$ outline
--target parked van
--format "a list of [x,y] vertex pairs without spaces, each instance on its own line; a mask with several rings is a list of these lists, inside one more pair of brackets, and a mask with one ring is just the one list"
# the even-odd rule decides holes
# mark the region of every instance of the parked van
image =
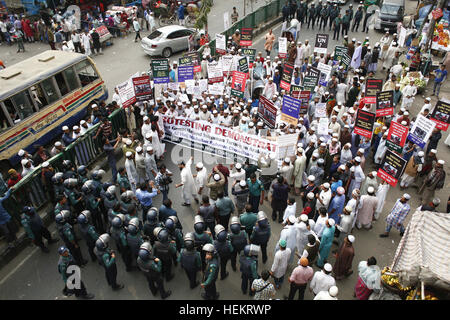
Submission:
[[403,20],[405,9],[405,0],[382,0],[380,3],[380,9],[379,16],[375,22],[375,30],[381,30],[390,29],[388,30],[396,32],[398,22],[403,22]]

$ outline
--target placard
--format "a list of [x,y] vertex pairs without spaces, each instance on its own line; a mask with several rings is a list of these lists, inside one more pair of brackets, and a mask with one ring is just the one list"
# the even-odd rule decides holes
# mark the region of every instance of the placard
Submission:
[[147,74],[147,76],[143,76],[137,77],[132,78],[133,86],[134,87],[135,99],[137,102],[141,102],[150,100],[151,98],[152,91],[150,82],[150,78]]
[[409,129],[405,126],[403,126],[397,122],[393,120],[390,124],[390,125],[387,138],[386,145],[388,149],[400,154],[402,153],[408,134]]
[[377,92],[376,95],[376,117],[380,117],[393,115],[394,113],[393,100],[393,92],[394,91],[390,90],[389,91],[385,91]]
[[179,66],[193,65],[192,57],[188,56],[183,56],[185,57],[180,57],[179,60]]
[[320,118],[318,123],[317,130],[317,134],[320,135],[328,135],[328,133],[329,119],[325,117],[326,118]]
[[450,121],[450,104],[447,102],[442,101],[438,101],[431,115],[431,120],[432,120],[437,123],[436,124],[436,128],[441,129],[439,130],[447,131]]
[[318,78],[320,74],[320,70],[317,69],[317,68],[310,66],[309,66],[306,73],[307,76],[314,76]]
[[365,137],[369,139],[371,139],[373,131],[374,124],[375,118],[375,113],[370,112],[360,109],[359,109],[357,113],[354,129],[354,133]]
[[244,73],[248,74],[249,70],[248,62],[247,57],[243,57],[238,60],[239,71]]
[[317,103],[315,109],[315,115],[313,115],[317,118],[320,118],[327,117],[327,114],[326,103]]
[[182,55],[185,57],[190,57],[193,65],[194,65],[194,73],[196,73],[201,72],[201,68],[200,59],[199,53],[197,51],[194,51],[190,52],[186,52]]
[[279,58],[283,59],[287,58],[287,38],[285,37],[279,37],[278,42],[278,48],[279,46],[278,54]]
[[319,62],[318,65],[317,69],[320,71],[319,82],[322,86],[327,86],[328,81],[331,77],[332,66]]
[[225,11],[223,15],[224,23],[224,30],[228,30],[229,29],[231,25],[230,22],[230,18],[228,10],[226,13]]
[[228,76],[232,71],[236,71],[234,70],[233,69],[233,60],[235,58],[231,55],[223,55],[220,59],[220,60],[222,64],[223,72],[224,76]]
[[216,49],[216,53],[222,54],[226,54],[226,35],[220,34],[216,34],[215,37],[216,40],[215,45]]
[[377,176],[378,177],[385,181],[390,185],[394,187],[397,185],[398,181],[401,176],[406,165],[406,160],[405,160],[393,152],[387,149],[384,160],[380,168],[378,169]]
[[[128,80],[116,86],[118,90],[119,95],[121,99],[121,103],[123,108],[125,108],[131,105],[136,102],[135,93],[132,78],[129,78]],[[140,74],[138,73],[137,72],[136,77]]]
[[365,101],[363,101],[367,104],[375,104],[376,102],[376,93],[382,90],[383,83],[383,79],[368,79],[366,80],[365,93]]
[[275,128],[277,111],[276,106],[275,108],[274,103],[262,95],[260,95],[258,109],[258,114],[259,118],[263,121],[268,128],[273,129]]
[[301,104],[300,100],[292,98],[292,97],[285,95],[284,94],[283,99],[281,114],[281,120],[294,125],[296,126],[298,122],[299,113],[300,113]]
[[103,26],[100,26],[95,29],[97,33],[98,33],[100,38],[100,42],[102,43],[105,41],[106,41],[113,37],[109,31],[106,26],[102,25]]
[[302,115],[307,113],[309,106],[309,104],[311,93],[312,92],[308,91],[302,90],[298,98],[301,102],[300,114]]
[[286,90],[286,92],[290,92],[290,88],[294,66],[288,63],[285,63],[284,65],[283,72],[280,83],[280,88]]
[[316,38],[315,43],[314,52],[316,52],[320,55],[322,53],[326,54],[327,53],[327,49],[329,36],[328,34],[316,34]]
[[406,28],[402,27],[401,27],[399,35],[398,42],[400,48],[404,46],[406,38],[407,31]]
[[421,148],[424,148],[437,123],[432,120],[428,119],[423,116],[419,114],[417,117],[415,122],[408,135],[408,140],[412,142]]
[[253,64],[255,60],[256,53],[256,49],[248,48],[242,48],[242,54],[247,57],[248,57],[249,67],[252,68],[253,68]]
[[208,81],[210,84],[219,82],[223,82],[223,70],[221,61],[213,61],[208,63],[207,65]]
[[303,86],[300,86],[292,84],[290,87],[290,95],[294,98],[299,99],[300,94],[301,90],[302,92]]
[[164,83],[168,83],[169,81],[169,64],[168,59],[152,59],[151,62],[151,66],[153,77],[154,83],[157,84]]
[[252,45],[252,38],[253,28],[241,28],[241,33],[240,44],[238,45],[245,47],[251,47]]
[[238,71],[233,71],[232,79],[231,94],[232,95],[243,99],[245,90],[247,76],[245,73]]
[[208,85],[208,90],[209,94],[218,95],[223,95],[224,89],[224,84],[222,83],[213,83]]
[[314,91],[318,81],[318,76],[306,75],[303,79],[303,86],[305,90],[308,90],[312,92]]
[[346,71],[351,62],[351,58],[348,54],[348,48],[343,46],[336,46],[335,49],[334,56],[334,60],[338,62],[338,65],[343,66]]

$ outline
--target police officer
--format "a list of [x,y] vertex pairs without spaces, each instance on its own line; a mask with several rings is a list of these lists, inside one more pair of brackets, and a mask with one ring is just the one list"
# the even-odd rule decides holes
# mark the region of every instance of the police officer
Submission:
[[112,219],[111,224],[110,233],[112,238],[114,239],[119,252],[121,253],[122,259],[126,267],[126,271],[128,272],[132,271],[132,261],[130,249],[128,245],[127,238],[126,230],[124,225],[125,217],[123,214],[118,214]]
[[104,192],[103,202],[106,212],[107,210],[108,216],[108,221],[110,225],[113,217],[112,213],[116,211],[114,209],[119,203],[119,201],[116,195],[116,186],[112,185],[107,188],[105,194]]
[[330,12],[329,19],[330,22],[329,27],[329,31],[331,31],[333,24],[335,20],[338,16],[339,14],[339,10],[336,4],[334,4]]
[[155,297],[158,291],[159,291],[162,299],[166,299],[167,297],[171,295],[171,290],[165,291],[164,286],[162,274],[162,263],[160,259],[156,257],[151,258],[151,247],[149,242],[144,242],[140,247],[137,260],[137,264],[141,271],[143,271],[147,279],[150,290]]
[[260,246],[262,254],[262,262],[265,264],[267,260],[267,244],[270,238],[271,234],[271,230],[268,219],[263,211],[258,212],[258,219],[256,225],[253,230],[250,241],[253,244]]
[[194,231],[195,229],[194,236],[195,246],[197,250],[200,254],[201,255],[202,267],[202,271],[204,271],[206,266],[205,254],[207,254],[202,249],[203,246],[207,243],[213,244],[213,240],[210,233],[204,230],[206,229],[204,221],[202,217],[198,215],[197,214],[194,218]]
[[215,219],[217,212],[217,208],[213,205],[210,204],[210,201],[208,196],[204,195],[202,198],[202,204],[199,208],[197,214],[201,216],[203,218],[205,225],[205,227],[209,228],[213,238],[215,237],[214,229],[215,225]]
[[301,2],[297,9],[296,16],[298,21],[303,25],[304,21],[304,20],[306,13],[305,3],[302,0]]
[[229,237],[233,250],[231,256],[231,264],[233,271],[237,270],[236,264],[237,256],[245,247],[248,244],[247,239],[246,232],[243,230],[238,217],[231,217],[230,227],[231,233],[230,232]]
[[176,246],[174,241],[170,241],[169,234],[168,230],[162,227],[158,227],[154,229],[154,234],[158,239],[153,247],[154,251],[154,256],[159,258],[162,263],[162,273],[166,280],[166,281],[170,281],[174,276],[172,273],[172,263],[177,264],[176,260],[177,256]]
[[354,20],[351,31],[354,32],[356,26],[356,32],[358,32],[359,26],[364,14],[363,7],[360,5],[357,10],[355,14],[354,15]]
[[158,221],[158,209],[154,207],[153,207],[148,210],[147,215],[147,221],[144,223],[143,230],[144,235],[148,238],[152,246],[153,246],[155,242],[157,239],[153,232],[156,227],[161,226],[162,226]]
[[195,241],[193,233],[187,233],[184,237],[184,248],[182,248],[179,256],[178,257],[178,262],[180,262],[181,266],[185,271],[190,283],[190,288],[193,289],[199,285],[199,283],[197,280],[197,272],[201,270],[202,264],[201,260],[200,253],[195,250]]
[[329,15],[330,11],[329,7],[330,6],[326,5],[324,6],[323,6],[320,12],[320,17],[319,30],[321,30],[323,25],[324,30],[326,28]]
[[64,193],[66,197],[69,201],[74,213],[74,214],[76,218],[83,209],[84,211],[84,198],[83,196],[76,188],[78,184],[78,180],[75,178],[69,178],[64,180]]
[[216,286],[215,283],[217,279],[219,270],[218,269],[218,265],[217,256],[213,244],[208,243],[203,246],[203,251],[205,251],[205,255],[207,264],[204,274],[203,281],[200,286],[205,289],[205,292],[201,294],[202,298],[206,300],[216,300],[219,298],[219,294],[216,290]]
[[42,220],[33,207],[25,206],[22,211],[21,222],[28,236],[36,246],[40,247],[43,252],[49,253],[49,249],[45,246],[42,240],[42,237],[47,238],[49,245],[56,242],[60,239],[53,239],[49,231],[43,224]]
[[131,190],[131,185],[128,179],[125,168],[124,167],[120,167],[118,170],[117,179],[117,184],[118,184],[120,188],[120,192],[122,193],[128,190]]
[[131,190],[126,190],[128,191],[123,192],[120,197],[121,210],[123,214],[127,214],[129,211],[129,209],[130,207],[135,205],[132,201],[134,194]]
[[308,30],[312,22],[312,30],[314,30],[314,26],[316,17],[316,13],[315,4],[313,3],[308,10]]
[[178,218],[175,216],[171,216],[165,221],[164,225],[167,230],[168,230],[170,239],[175,241],[176,245],[177,252],[181,252],[180,251],[183,246],[183,236],[182,231],[178,228],[177,227]]
[[64,173],[63,174],[63,179],[65,180],[71,178],[77,179],[76,171],[75,167],[70,160],[64,160],[62,163]]
[[223,280],[230,274],[226,270],[226,266],[231,257],[233,250],[231,243],[228,239],[228,235],[226,230],[222,225],[218,224],[215,228],[216,234],[217,239],[214,241],[214,245],[215,249],[219,256],[220,260],[220,266],[221,280]]
[[89,180],[87,174],[88,176],[88,171],[86,166],[84,165],[82,165],[77,168],[78,177],[78,185],[81,186],[88,180]]
[[64,193],[64,188],[63,181],[64,181],[62,172],[56,172],[52,178],[53,186],[53,188],[55,197],[56,199],[59,195],[63,195]]
[[77,264],[82,267],[87,264],[88,261],[83,258],[80,248],[78,244],[74,233],[73,228],[68,222],[70,218],[70,212],[66,210],[63,210],[55,216],[55,220],[58,232],[61,238],[64,242],[66,246],[70,251],[74,258]]
[[110,238],[109,234],[105,233],[100,235],[96,242],[94,251],[100,263],[105,269],[105,275],[108,283],[112,288],[114,290],[119,290],[123,288],[123,284],[117,284],[117,268],[115,258],[115,252],[109,248],[109,244]]
[[79,228],[83,238],[85,240],[88,247],[88,251],[90,255],[93,262],[97,260],[95,253],[94,254],[95,243],[99,236],[96,231],[94,227],[90,224],[90,220],[91,214],[89,210],[83,210],[77,219],[78,225],[79,223]]
[[85,208],[91,212],[92,216],[92,220],[94,225],[99,232],[103,232],[105,231],[104,227],[99,206],[100,206],[101,199],[95,196],[94,191],[95,185],[92,180],[87,180],[82,187],[82,191],[85,196],[84,200],[85,204]]
[[[257,257],[260,250],[260,247],[256,245],[251,244],[245,246],[243,254],[240,258],[240,271],[242,272],[241,277],[242,281],[241,286],[242,293],[245,295],[247,292],[247,288],[252,285],[254,279],[260,278],[257,273],[258,264]],[[254,296],[252,290],[249,290],[249,296]]]
[[72,265],[79,265],[75,261],[68,248],[62,245],[58,250],[58,254],[60,255],[58,263],[58,270],[61,275],[65,285],[63,291],[63,295],[70,295],[75,292],[75,296],[85,299],[92,299],[95,297],[93,294],[87,293],[84,283],[80,280],[80,289],[75,288],[73,291],[67,288],[67,283],[68,277],[72,274],[68,274],[67,269]]
[[93,184],[94,188],[93,189],[94,196],[98,198],[100,195],[103,185],[102,181],[101,180],[104,173],[105,173],[104,170],[96,170],[92,173],[91,178],[91,180]]
[[139,224],[139,219],[135,217],[130,220],[127,227],[128,233],[126,236],[127,242],[131,255],[131,261],[134,263],[138,257],[139,249],[143,242],[144,242],[140,233]]

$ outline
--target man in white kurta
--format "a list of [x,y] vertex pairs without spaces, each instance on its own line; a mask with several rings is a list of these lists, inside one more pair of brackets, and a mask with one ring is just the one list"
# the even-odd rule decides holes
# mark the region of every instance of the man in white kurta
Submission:
[[[288,225],[287,225],[281,230],[280,237],[279,241],[284,240],[287,242],[287,246],[285,246],[291,250],[291,254],[289,260],[289,264],[292,263],[297,242],[297,233],[296,228],[292,225],[295,223],[296,219],[294,216],[290,216],[288,220]],[[277,252],[279,249],[279,245],[278,244],[275,248]]]
[[287,248],[287,240],[279,240],[278,246],[282,248],[275,253],[273,262],[270,273],[275,279],[275,283],[276,289],[280,288],[282,281],[281,281],[285,274],[287,269],[292,252],[290,248]]
[[332,265],[328,263],[326,263],[323,269],[315,272],[315,273],[310,283],[310,289],[316,296],[319,292],[324,291],[328,291],[329,289],[330,288],[336,284],[336,282],[334,278],[331,274],[332,269]]
[[351,66],[353,69],[357,69],[360,67],[361,63],[361,56],[362,48],[361,43],[362,42],[358,41],[358,45],[355,49],[354,53],[352,57]]
[[387,143],[387,133],[385,133],[380,141],[376,152],[374,158],[374,163],[379,165],[383,159],[387,150],[386,141]]
[[269,80],[267,84],[265,86],[263,92],[263,96],[264,96],[268,99],[272,99],[272,98],[277,90],[276,84],[273,82],[273,78],[269,78]]
[[192,156],[186,164],[182,160],[178,165],[178,166],[181,170],[180,174],[181,182],[181,183],[176,185],[176,188],[181,187],[182,187],[182,195],[184,202],[182,205],[187,206],[189,206],[191,202],[190,200],[191,196],[196,197],[195,190],[195,184],[193,176],[191,171],[191,167],[193,159],[193,157]]
[[233,183],[236,182],[243,180],[245,180],[245,170],[242,169],[242,164],[238,163],[235,164],[237,165],[234,165],[235,170],[231,172],[229,177],[231,178]]
[[85,55],[90,56],[91,54],[90,37],[90,36],[87,30],[86,30],[84,34],[81,37],[81,43],[85,51]]
[[290,159],[286,157],[280,169],[280,175],[284,177],[289,185],[291,184],[292,176],[294,167],[293,166],[290,162]]
[[[207,170],[204,166],[203,163],[199,162],[196,166],[196,170],[197,172],[194,178],[195,185],[195,189],[197,194],[200,199],[205,195],[208,195],[208,190],[210,190],[206,187],[208,176]],[[197,195],[193,198],[197,199]]]
[[284,212],[283,217],[283,224],[287,225],[289,217],[292,216],[295,218],[296,210],[296,202],[291,203],[292,198],[291,200],[289,197],[288,201],[287,206]]
[[388,50],[387,49],[386,55],[384,59],[383,65],[383,69],[387,69],[391,68],[395,54],[398,50],[397,45],[396,43],[392,43]]
[[298,195],[302,186],[303,176],[304,171],[305,173],[307,157],[304,155],[304,151],[303,148],[298,148],[297,151],[297,157],[294,163],[293,177],[295,190],[295,194],[297,194]]
[[389,184],[383,180],[379,186],[377,192],[376,191],[376,196],[378,200],[377,208],[376,208],[374,216],[375,219],[378,219],[380,215],[383,210],[386,198],[390,188]]
[[349,187],[348,194],[350,195],[353,191],[355,189],[360,189],[362,182],[365,178],[365,175],[362,169],[360,163],[361,163],[361,159],[358,155],[354,160],[355,160],[355,164],[351,169],[355,168],[354,169],[353,173],[354,177],[351,182]]
[[152,146],[155,151],[156,156],[157,158],[161,158],[165,151],[165,144],[160,142],[160,139],[157,130],[151,131],[152,142]]
[[414,101],[415,97],[417,93],[417,88],[414,84],[414,79],[410,79],[410,84],[405,86],[402,91],[402,107],[406,109],[407,110],[411,107]]
[[136,192],[136,186],[138,179],[138,177],[135,165],[133,159],[133,155],[129,150],[126,154],[125,167],[127,174],[127,176],[131,186],[134,193]]
[[145,148],[146,152],[144,162],[145,160],[146,173],[149,180],[154,180],[156,177],[158,171],[156,162],[153,147],[149,146]]
[[147,133],[151,133],[151,124],[150,120],[148,116],[145,116],[143,119],[143,124],[141,128],[141,133],[143,137],[147,137],[146,136]]
[[303,59],[308,58],[310,57],[312,53],[312,49],[310,43],[309,45],[309,40],[305,40],[305,43],[303,47]]
[[378,187],[377,176],[377,172],[375,171],[373,171],[369,173],[363,183],[360,190],[362,196],[363,195],[367,194],[367,191],[369,187],[373,187],[376,191]]
[[136,149],[135,159],[137,176],[137,185],[139,188],[140,184],[145,183],[148,179],[146,172],[145,157],[142,146],[138,146]]
[[358,208],[358,213],[356,223],[357,228],[360,229],[363,227],[366,229],[372,229],[372,222],[374,215],[376,209],[378,204],[378,200],[375,194],[375,189],[372,187],[368,187],[368,194],[361,196]]

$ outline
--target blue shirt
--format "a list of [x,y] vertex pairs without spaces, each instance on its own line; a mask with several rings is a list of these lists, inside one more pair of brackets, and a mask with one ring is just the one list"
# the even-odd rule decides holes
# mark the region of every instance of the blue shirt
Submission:
[[137,189],[136,192],[136,196],[141,204],[145,207],[151,207],[152,205],[152,198],[156,196],[157,194],[157,189],[153,189],[151,193],[145,190]]
[[[329,219],[332,218],[335,220],[336,224],[340,224],[340,219],[339,214],[341,214],[343,210],[345,203],[345,194],[341,195],[336,195],[331,201],[330,205],[328,209],[329,215]],[[331,214],[332,209],[336,210],[332,213]]]
[[332,193],[336,193],[337,192],[337,188],[342,186],[343,184],[342,180],[338,180],[338,181],[331,184],[331,189]]
[[12,191],[13,190],[9,189],[4,196],[0,198],[0,225],[6,224],[9,220],[10,222],[11,217],[4,207],[3,206],[3,202],[7,199],[8,199]]
[[435,71],[436,75],[435,79],[435,83],[439,83],[443,82],[444,78],[446,78],[448,73],[447,70],[444,69],[444,70],[439,69]]
[[70,135],[71,134],[67,134],[65,132],[62,136],[62,140],[63,140],[65,146],[69,146],[70,144],[76,140],[77,139],[73,139]]
[[178,19],[184,19],[185,15],[184,14],[184,5],[183,7],[182,3],[178,9]]

